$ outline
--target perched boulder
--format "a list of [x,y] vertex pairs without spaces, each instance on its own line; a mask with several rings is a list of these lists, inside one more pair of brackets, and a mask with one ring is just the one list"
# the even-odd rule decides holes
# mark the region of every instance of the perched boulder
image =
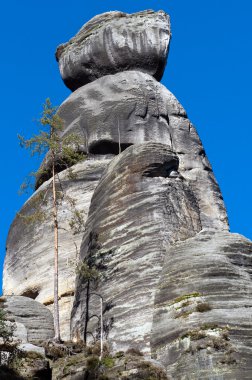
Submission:
[[178,157],[165,145],[158,143],[146,143],[139,145],[134,145],[128,148],[111,162],[101,179],[93,195],[80,252],[81,259],[89,265],[91,270],[99,270],[98,284],[80,275],[78,279],[75,299],[72,315],[72,335],[75,339],[79,339],[90,333],[95,337],[99,330],[99,321],[95,318],[91,319],[91,315],[99,315],[99,296],[103,298],[104,306],[105,336],[113,343],[113,350],[125,349],[132,344],[148,353],[152,322],[155,290],[162,267],[166,244],[172,244],[179,240],[183,240],[195,235],[201,229],[200,214],[197,201],[188,183],[178,172]]
[[171,35],[169,17],[165,12],[145,11],[133,14],[128,14],[120,12],[109,12],[96,16],[83,26],[76,36],[72,38],[69,42],[59,46],[56,53],[56,59],[58,60],[61,75],[66,85],[73,91],[82,86],[103,76],[127,70],[136,70],[144,72],[154,76],[157,80],[161,79],[165,68]]
[[[23,343],[30,342],[35,342],[54,338],[54,333],[53,318],[51,312],[43,305],[29,298],[21,296],[2,296],[0,299],[0,304],[2,308],[6,311],[6,319],[12,321],[17,322],[17,329],[21,330],[22,334],[19,334],[21,338],[24,337]],[[27,332],[27,336],[23,332],[22,324]],[[18,337],[18,333],[13,334]]]
[[175,379],[180,378],[200,379],[204,378],[229,379],[249,379],[252,372],[252,328],[251,324],[252,290],[251,272],[252,256],[252,242],[240,235],[226,232],[202,231],[197,235],[182,242],[178,242],[167,250],[155,298],[155,311],[153,320],[151,344],[152,355],[167,368],[167,373]]

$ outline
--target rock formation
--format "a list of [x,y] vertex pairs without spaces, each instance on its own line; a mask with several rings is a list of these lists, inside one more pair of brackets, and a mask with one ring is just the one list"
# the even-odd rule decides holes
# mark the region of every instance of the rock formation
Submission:
[[[60,233],[59,286],[61,327],[63,339],[85,340],[89,343],[99,338],[101,332],[99,300],[103,299],[103,324],[104,336],[112,352],[133,348],[141,350],[147,357],[157,360],[172,379],[217,379],[252,378],[251,302],[252,284],[251,273],[252,243],[240,235],[229,233],[226,212],[221,193],[199,137],[178,100],[159,81],[165,68],[171,36],[169,18],[164,12],[145,11],[131,15],[118,12],[110,12],[93,18],[67,43],[59,46],[56,54],[62,78],[67,86],[74,91],[60,107],[58,113],[64,123],[62,138],[71,133],[78,134],[81,140],[80,148],[87,158],[82,162],[73,166],[74,177],[69,177],[68,170],[60,171],[59,178],[66,194],[76,199],[76,207],[84,213],[83,229],[73,236],[69,226],[71,211],[63,201],[59,208],[59,223],[64,228]],[[45,221],[29,225],[18,215],[13,222],[8,237],[3,280],[4,293],[14,310],[19,308],[19,301],[40,303],[53,310],[53,267],[53,249],[50,216],[53,201],[48,194],[44,211],[49,216]],[[39,194],[45,194],[50,184],[50,157],[46,156],[42,164],[45,173],[38,179],[36,191],[21,209],[21,216],[30,215]],[[90,272],[75,276],[77,260]],[[18,322],[18,310],[12,313]]]
[[251,323],[252,291],[251,273],[252,255],[252,242],[237,234],[231,234],[225,231],[202,231],[195,236],[167,248],[162,273],[159,279],[158,289],[155,295],[154,312],[151,343],[152,355],[166,366],[172,378],[208,379],[212,378],[223,379],[250,379],[252,372],[251,349],[252,327]]
[[0,297],[0,307],[6,311],[8,320],[13,322],[17,324],[17,328],[14,334],[20,334],[21,331],[23,336],[16,336],[24,342],[33,343],[53,338],[54,336],[53,318],[51,313],[44,305],[27,297],[17,296],[12,296],[4,296]]
[[59,62],[59,66],[62,77],[66,85],[72,90],[76,89],[107,74],[113,74],[127,70],[135,70],[145,72],[154,76],[157,80],[161,79],[164,71],[171,37],[169,17],[165,12],[145,11],[133,14],[127,14],[120,12],[108,12],[95,17],[83,26],[76,36],[67,43],[59,46],[56,53],[56,58]]

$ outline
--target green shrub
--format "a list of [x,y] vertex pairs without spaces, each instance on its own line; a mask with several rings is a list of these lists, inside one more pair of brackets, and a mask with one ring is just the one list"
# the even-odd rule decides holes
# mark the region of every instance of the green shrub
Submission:
[[101,362],[104,366],[108,368],[112,368],[115,364],[115,363],[114,359],[110,356],[109,356],[102,358]]
[[99,366],[99,358],[97,356],[93,355],[93,356],[88,357],[87,362],[87,369],[91,370],[92,371],[96,370]]
[[6,318],[6,313],[1,307],[0,309],[0,338],[2,338],[4,343],[6,343],[12,341],[13,336],[15,329],[15,325],[13,324],[8,324]]

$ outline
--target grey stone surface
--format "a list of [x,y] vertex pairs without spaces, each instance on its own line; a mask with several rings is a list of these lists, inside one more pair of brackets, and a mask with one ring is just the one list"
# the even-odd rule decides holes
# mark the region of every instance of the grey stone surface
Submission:
[[199,137],[195,129],[187,117],[185,111],[173,94],[149,75],[134,71],[129,71],[101,78],[79,89],[69,96],[67,100],[60,106],[59,115],[64,120],[65,126],[63,136],[69,133],[79,134],[83,142],[83,148],[84,152],[97,156],[108,154],[117,154],[131,144],[139,144],[149,141],[159,142],[166,144],[178,155],[180,162],[180,170],[184,177],[189,180],[194,188],[200,208],[202,224],[204,228],[212,228],[228,229],[226,212],[221,193]]
[[250,379],[252,372],[252,326],[251,322],[252,294],[252,242],[240,235],[226,232],[211,232],[203,231],[197,235],[182,242],[177,243],[168,249],[165,257],[162,274],[159,281],[155,298],[155,312],[153,320],[151,344],[153,356],[166,366],[168,374],[175,379]]
[[[81,260],[88,259],[91,255],[101,273],[101,277],[95,290],[80,277],[77,283],[76,293],[72,316],[72,336],[76,339],[83,337],[85,327],[87,298],[91,297],[90,306],[90,314],[99,315],[99,297],[88,294],[93,291],[103,297],[105,305],[114,305],[104,316],[106,325],[110,326],[107,332],[107,338],[112,342],[114,351],[126,348],[133,344],[146,352],[150,349],[149,345],[153,314],[154,294],[160,273],[165,252],[165,246],[195,235],[201,229],[200,214],[198,204],[189,184],[178,172],[178,158],[167,146],[159,143],[146,143],[139,145],[134,145],[128,148],[111,162],[101,179],[94,193],[91,203],[81,248]],[[88,329],[91,333],[96,334],[97,324],[97,317],[88,322]],[[93,235],[97,236],[95,242],[90,240]],[[92,245],[97,247],[96,252],[92,252]]]
[[[63,137],[71,133],[79,134],[82,142],[79,150],[87,155],[87,160],[72,167],[76,177],[70,179],[68,169],[58,173],[66,195],[59,207],[59,302],[62,339],[70,339],[70,312],[72,337],[76,340],[82,339],[87,326],[89,342],[100,337],[100,296],[104,299],[104,336],[113,351],[138,348],[166,368],[167,376],[173,379],[206,379],[217,380],[250,379],[252,372],[251,276],[252,242],[239,235],[229,233],[226,212],[221,193],[199,137],[178,100],[158,81],[162,76],[168,52],[170,37],[169,17],[163,12],[145,11],[134,15],[112,12],[97,16],[87,23],[73,39],[58,48],[57,55],[63,80],[74,91],[60,107],[59,114],[64,123]],[[16,217],[9,231],[3,278],[4,295],[16,294],[2,299],[4,305],[18,327],[17,331],[23,342],[52,337],[53,287],[53,236],[51,214],[52,208],[50,170],[50,162],[47,156],[41,164],[47,174],[37,184],[38,189],[20,211],[25,217],[32,214],[39,195],[43,195],[47,202],[42,208],[46,215],[45,221],[27,224],[21,216]],[[73,212],[66,201],[68,197],[75,198],[77,210],[84,212],[83,229],[74,236],[68,226]],[[76,267],[79,249],[81,260],[85,260],[99,273],[86,270],[85,276],[76,278]],[[135,366],[122,371],[122,376],[138,376]],[[48,372],[48,363],[42,360],[36,369]],[[24,359],[24,370],[33,368],[33,362],[27,364]],[[87,282],[87,277],[92,275],[98,279]]]
[[13,338],[13,342],[28,342],[28,332],[26,327],[23,323],[7,321],[5,322],[11,326],[14,324]]
[[56,53],[56,58],[59,62],[59,67],[61,75],[67,87],[74,90],[90,82],[106,75],[128,70],[138,70],[153,75],[156,79],[160,80],[163,74],[169,49],[169,44],[171,36],[169,16],[164,12],[144,11],[133,14],[128,14],[120,12],[108,12],[95,17],[82,27],[75,37],[68,42],[59,46]]
[[23,333],[23,328],[18,327],[20,324],[24,326],[27,332],[27,336],[24,334],[14,334],[22,339],[22,335],[24,336],[24,343],[29,342],[34,342],[43,340],[52,339],[54,336],[53,318],[51,312],[43,305],[29,298],[21,296],[3,296],[0,298],[1,306],[6,312],[6,318],[12,321],[17,322],[17,329]]
[[[51,181],[49,180],[29,199],[20,211],[24,215],[31,215],[34,211],[34,198],[41,193],[46,194],[47,202],[42,204],[42,209],[46,215],[46,219],[42,222],[38,221],[30,223],[18,216],[14,220],[10,229],[7,241],[7,249],[4,266],[3,279],[3,293],[7,295],[11,294],[28,296],[46,305],[53,313],[53,278],[54,262],[52,221],[51,217],[52,209],[52,198],[50,190]],[[76,208],[83,212],[84,224],[86,219],[91,197],[101,175],[109,160],[102,161],[88,160],[78,164],[71,168],[78,178],[70,179],[67,171],[61,172],[59,176],[65,193],[65,199],[59,207],[59,292],[60,318],[62,334],[62,338],[69,339],[69,322],[75,285],[76,257],[82,238],[83,232],[73,235],[69,225],[72,214],[71,208],[66,199],[70,197],[76,200]]]
[[45,348],[37,346],[33,344],[29,343],[21,343],[23,344],[19,344],[17,347],[19,350],[25,353],[28,353],[33,352],[38,354],[44,357],[45,357]]

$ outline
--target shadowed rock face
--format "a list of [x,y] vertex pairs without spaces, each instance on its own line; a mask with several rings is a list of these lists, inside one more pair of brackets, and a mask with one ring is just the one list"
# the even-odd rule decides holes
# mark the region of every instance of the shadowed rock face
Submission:
[[173,378],[198,379],[250,379],[252,371],[252,327],[251,323],[252,293],[252,274],[251,270],[252,258],[252,242],[237,234],[231,234],[227,232],[209,232],[205,231],[185,241],[176,243],[167,250],[155,298],[155,311],[153,321],[151,344],[152,350],[152,355],[167,367],[168,374]]
[[22,332],[22,340],[29,342],[34,342],[46,340],[54,338],[54,331],[53,318],[51,312],[44,306],[40,303],[33,300],[29,298],[20,296],[5,296],[0,298],[0,307],[4,308],[8,319],[17,323],[17,331],[14,331],[14,335],[19,336],[21,330]]
[[59,63],[59,67],[62,78],[66,85],[73,91],[80,87],[105,75],[112,74],[126,70],[138,70],[153,75],[158,81],[162,78],[167,58],[171,35],[169,17],[165,12],[146,11],[133,14],[128,14],[120,12],[108,12],[95,17],[82,27],[80,31],[67,43],[59,46],[56,53],[56,58]]
[[[105,305],[112,305],[112,309],[105,314],[108,338],[112,341],[114,350],[125,349],[132,344],[148,352],[153,313],[153,308],[155,289],[161,271],[166,245],[195,235],[201,228],[199,208],[195,197],[189,185],[178,173],[178,158],[166,145],[155,143],[146,143],[138,146],[133,146],[128,148],[111,162],[94,192],[81,248],[81,259],[89,258],[93,254],[93,260],[98,262],[98,267],[103,268],[95,292],[102,295]],[[76,338],[83,336],[86,314],[86,307],[87,297],[93,297],[90,313],[99,315],[99,303],[92,294],[93,289],[87,289],[90,284],[83,282],[81,277],[77,283],[77,292],[72,314],[72,335]],[[96,335],[97,320],[89,320],[88,325],[88,331]],[[96,253],[90,252],[90,236],[96,234]]]

